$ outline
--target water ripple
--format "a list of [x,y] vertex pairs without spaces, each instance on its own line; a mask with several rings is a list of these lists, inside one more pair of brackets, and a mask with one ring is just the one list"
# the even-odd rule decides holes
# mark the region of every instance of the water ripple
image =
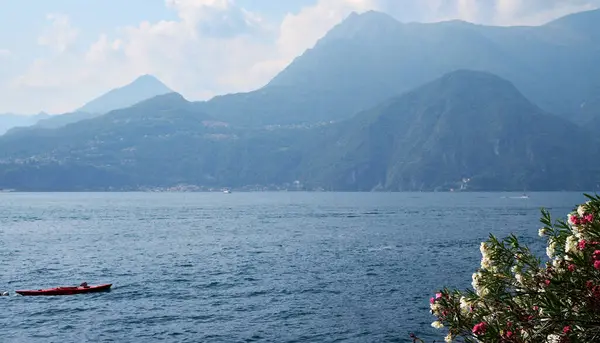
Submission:
[[469,287],[471,273],[479,261],[479,244],[491,231],[501,236],[514,232],[536,251],[544,252],[536,236],[540,206],[551,208],[554,214],[563,215],[582,199],[582,195],[567,193],[530,194],[530,199],[512,199],[506,194],[383,193],[361,194],[310,193],[158,194],[128,193],[78,194],[29,194],[5,193],[0,198],[0,257],[4,263],[0,271],[0,290],[31,289],[79,283],[114,283],[112,292],[65,297],[0,297],[0,338],[6,343],[98,342],[409,342],[407,333],[415,331],[426,338],[433,338],[428,311],[428,296],[442,286]]

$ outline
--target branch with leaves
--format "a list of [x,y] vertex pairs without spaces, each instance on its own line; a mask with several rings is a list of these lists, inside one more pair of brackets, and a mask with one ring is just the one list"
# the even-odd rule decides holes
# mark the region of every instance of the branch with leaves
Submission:
[[[465,291],[442,289],[430,299],[431,312],[437,319],[431,326],[447,331],[445,342],[522,343],[577,343],[600,342],[600,197],[585,194],[589,201],[576,207],[564,220],[553,221],[548,211],[542,209],[540,236],[546,240],[547,245],[546,252],[548,260],[543,263],[513,235],[501,240],[492,235],[480,247],[482,258],[480,267],[472,276],[473,289]],[[412,333],[413,342],[425,343]]]

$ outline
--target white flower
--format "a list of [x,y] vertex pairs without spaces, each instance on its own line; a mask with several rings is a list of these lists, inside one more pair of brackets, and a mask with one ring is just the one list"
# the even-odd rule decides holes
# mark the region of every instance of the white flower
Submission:
[[439,312],[441,308],[441,305],[437,302],[432,303],[434,304],[430,304],[430,307],[434,314]]
[[482,255],[482,256],[486,256],[488,253],[488,248],[486,242],[481,242],[480,247],[480,251]]
[[577,252],[577,248],[578,240],[575,236],[571,235],[572,236],[568,236],[565,245],[565,252],[569,253],[570,252]]
[[538,232],[538,234],[541,238],[542,237],[546,236],[547,232],[547,230],[544,226],[543,228],[540,228]]
[[481,259],[481,268],[490,270],[488,269],[492,268],[490,267],[492,266],[491,261],[489,258],[485,257]]
[[554,269],[559,270],[561,269],[563,260],[560,258],[553,260],[552,265]]
[[545,343],[560,343],[560,336],[555,334],[552,334],[547,336]]
[[556,246],[556,242],[554,241],[552,241],[548,246],[546,249],[546,253],[549,258],[553,258],[555,253]]
[[447,333],[449,334],[445,337],[445,342],[450,343],[453,341],[453,338],[451,333]]
[[482,242],[480,246],[480,250],[482,255],[481,266],[481,268],[490,270],[494,270],[495,269],[493,266],[493,262],[490,256],[490,250],[488,246],[485,242]]
[[437,329],[440,329],[444,327],[442,323],[439,321],[436,321],[432,322],[431,326]]
[[520,285],[524,285],[523,278],[522,274],[517,273],[516,275],[515,273],[515,277],[517,281]]
[[470,312],[471,305],[470,304],[463,295],[460,299],[460,308],[463,313],[465,313],[465,314]]
[[472,285],[475,290],[477,290],[480,286],[480,281],[482,276],[483,275],[479,272],[472,274]]
[[482,276],[483,275],[479,272],[472,274],[472,285],[474,289],[479,296],[484,296],[488,294],[489,293],[487,289],[480,284]]

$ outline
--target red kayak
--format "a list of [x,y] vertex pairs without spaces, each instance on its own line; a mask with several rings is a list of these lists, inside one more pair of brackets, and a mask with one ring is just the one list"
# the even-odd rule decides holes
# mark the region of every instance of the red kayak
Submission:
[[17,293],[24,296],[47,296],[66,295],[70,295],[87,293],[102,292],[109,291],[112,284],[101,284],[103,285],[89,286],[60,287],[47,289],[31,290],[20,290],[14,291]]

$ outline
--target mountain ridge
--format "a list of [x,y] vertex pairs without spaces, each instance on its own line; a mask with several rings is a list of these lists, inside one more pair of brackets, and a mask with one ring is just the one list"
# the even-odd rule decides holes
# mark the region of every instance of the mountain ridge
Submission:
[[[428,191],[469,190],[566,190],[596,189],[600,172],[600,157],[598,140],[593,132],[588,132],[563,118],[545,112],[528,100],[510,81],[488,72],[468,70],[457,70],[414,89],[395,96],[342,122],[309,128],[251,129],[240,127],[203,112],[203,108],[175,93],[159,96],[125,109],[115,110],[101,116],[53,130],[38,130],[27,135],[17,134],[0,136],[0,187],[31,190],[86,190],[166,188],[182,184],[193,185],[200,189],[227,187],[233,188],[274,189],[293,186],[297,181],[306,189],[322,189],[338,191]],[[563,162],[564,157],[592,161],[582,166]],[[571,138],[567,140],[558,139],[566,130]],[[62,178],[64,172],[76,181],[71,182]]]
[[168,94],[173,92],[154,76],[146,74],[138,77],[133,81],[121,87],[115,88],[90,101],[83,106],[72,112],[54,115],[39,121],[33,125],[36,128],[44,128],[48,129],[57,128],[80,121],[93,118],[104,114],[114,110],[125,108],[132,106],[139,102],[161,95]]
[[[492,72],[513,82],[522,93],[545,110],[581,122],[585,116],[580,105],[593,97],[600,86],[600,66],[594,62],[600,59],[600,41],[595,42],[589,32],[573,30],[574,24],[506,27],[477,25],[460,21],[451,21],[436,23],[401,23],[386,14],[370,12],[351,15],[331,30],[312,47],[296,58],[264,87],[252,92],[219,96],[203,104],[207,112],[228,121],[244,123],[252,126],[314,122],[345,119],[390,97],[423,84],[454,70],[466,68]],[[575,22],[591,13],[584,12],[568,16],[567,23]],[[600,33],[600,20],[596,24]]]

